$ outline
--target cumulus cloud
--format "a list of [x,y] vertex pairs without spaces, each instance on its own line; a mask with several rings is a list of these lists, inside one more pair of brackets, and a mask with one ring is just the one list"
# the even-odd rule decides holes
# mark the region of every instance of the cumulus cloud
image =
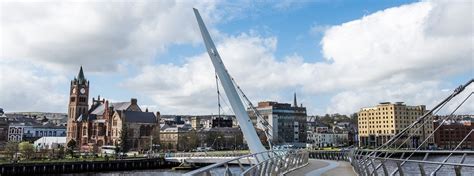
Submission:
[[[216,11],[217,1],[141,1],[133,3],[129,1],[100,2],[58,1],[39,2],[17,1],[1,1],[0,6],[0,52],[1,76],[0,106],[9,111],[23,111],[27,110],[44,111],[57,111],[64,112],[67,106],[67,97],[64,91],[57,90],[58,86],[67,89],[68,79],[64,79],[60,85],[51,80],[57,80],[57,75],[68,73],[76,73],[79,65],[83,65],[89,73],[93,72],[107,74],[115,72],[126,71],[134,66],[139,67],[151,63],[171,45],[198,42],[200,38],[192,9],[194,7],[198,8],[211,26],[220,19],[221,14]],[[22,64],[31,65],[27,67]]]
[[[330,84],[326,84],[327,88],[339,86],[347,88],[332,98],[328,111],[341,111],[345,113],[357,111],[357,107],[373,105],[380,101],[392,101],[397,100],[415,103],[432,105],[434,100],[440,100],[442,94],[440,83],[436,84],[429,83],[445,81],[448,76],[459,74],[472,74],[474,63],[473,59],[472,28],[472,16],[470,11],[471,3],[467,2],[446,3],[442,2],[420,2],[373,13],[363,18],[330,28],[326,33],[321,43],[325,58],[332,63],[328,66],[339,73]],[[394,92],[399,92],[398,96],[390,95]],[[318,89],[325,89],[324,85]]]
[[[185,59],[188,61],[183,65],[165,64],[145,67],[140,74],[124,83],[122,86],[151,95],[158,106],[163,108],[162,111],[172,113],[209,113],[216,108],[216,98],[217,98],[214,70],[206,52],[199,55]],[[267,64],[274,64],[272,54],[276,45],[276,38],[263,38],[244,34],[240,36],[226,38],[218,48],[227,67],[237,81],[242,80],[242,84],[254,90],[265,87],[266,84],[262,75],[268,73],[267,69],[274,69]],[[277,79],[276,75],[268,75],[268,78],[275,80]]]
[[[57,84],[53,80],[61,80],[52,73],[63,70],[77,70],[78,65],[83,64],[92,72],[112,72],[135,65],[140,66],[139,73],[125,80],[121,86],[150,97],[156,104],[146,103],[148,107],[169,113],[215,113],[215,89],[214,70],[206,52],[187,58],[183,64],[150,64],[171,45],[187,43],[202,43],[191,7],[198,7],[207,23],[218,39],[218,50],[231,74],[252,100],[281,100],[282,94],[300,90],[304,96],[333,95],[325,107],[308,107],[312,109],[324,109],[328,112],[353,113],[361,107],[370,106],[382,101],[402,101],[415,104],[431,104],[449,92],[441,91],[449,87],[448,79],[454,76],[472,74],[474,66],[473,55],[472,2],[423,1],[382,10],[353,21],[334,26],[314,26],[310,31],[324,33],[320,43],[325,60],[321,62],[308,62],[296,53],[276,59],[278,36],[263,37],[256,33],[229,36],[212,28],[213,24],[217,23],[229,12],[216,9],[218,1],[193,2],[189,1],[142,1],[132,4],[128,2],[100,3],[57,2],[49,3],[2,2],[0,22],[2,28],[0,38],[1,43],[2,77],[9,73],[17,73],[15,69],[28,70],[3,81],[0,87],[1,105],[6,106],[29,103],[33,108],[58,107],[50,99],[61,98],[57,91],[50,91]],[[11,95],[19,95],[33,97],[30,101],[20,101],[13,99]],[[36,66],[24,68],[13,63],[31,63]],[[42,91],[42,98],[29,93],[33,90]],[[30,103],[44,101],[42,106]],[[304,98],[312,104],[316,100]],[[47,73],[37,75],[38,70]],[[232,13],[227,20],[234,18]],[[39,86],[30,86],[33,82]]]
[[198,29],[194,22],[194,16],[191,9],[195,7],[199,8],[211,24],[220,17],[211,15],[215,10],[216,1],[142,1],[134,3],[123,1],[118,1],[109,3],[97,2],[76,2],[64,1],[35,3],[31,2],[20,2],[8,1],[2,3],[0,24],[2,28],[1,32],[2,50],[0,58],[14,60],[28,60],[45,66],[53,70],[76,70],[79,65],[84,65],[90,70],[96,72],[110,72],[117,71],[121,65],[141,65],[150,63],[156,56],[164,51],[170,44],[195,43],[199,40]]
[[60,84],[68,83],[68,79],[60,75],[45,75],[41,68],[33,66],[26,62],[21,62],[7,63],[3,61],[0,61],[0,105],[6,112],[31,111],[55,112],[59,109],[64,109],[67,107],[68,99],[65,92],[61,94],[58,88]]
[[[231,73],[245,90],[256,100],[268,99],[274,96],[270,92],[278,92],[282,90],[303,90],[305,95],[334,94],[325,111],[329,112],[350,113],[356,112],[361,107],[374,105],[381,101],[404,101],[410,103],[431,105],[442,97],[441,90],[446,88],[444,82],[449,76],[468,73],[473,69],[472,28],[472,18],[468,9],[462,4],[438,2],[418,2],[412,4],[386,9],[340,25],[333,26],[325,30],[321,45],[326,62],[306,63],[303,58],[295,54],[282,59],[275,59],[276,37],[265,37],[244,34],[224,39],[218,46],[218,50]],[[183,65],[161,65],[148,68],[135,78],[129,80],[128,87],[137,90],[148,90],[148,93],[155,95],[155,101],[163,107],[172,107],[190,112],[186,107],[199,107],[199,112],[210,111],[213,104],[201,103],[203,100],[212,101],[210,94],[214,94],[213,71],[208,56],[204,53],[190,59]],[[454,13],[458,18],[463,20],[452,21],[450,17]]]

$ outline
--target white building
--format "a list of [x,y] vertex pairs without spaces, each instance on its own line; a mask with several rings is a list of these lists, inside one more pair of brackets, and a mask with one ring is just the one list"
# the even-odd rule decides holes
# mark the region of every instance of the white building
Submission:
[[348,144],[348,134],[346,133],[311,133],[310,135],[309,133],[310,139],[309,143],[313,146],[311,147],[338,147],[343,146]]
[[41,138],[35,141],[34,144],[35,148],[39,150],[40,149],[58,149],[60,145],[61,146],[65,147],[66,141],[66,137],[41,137]]
[[331,130],[326,126],[319,124],[314,127],[313,126],[313,131],[308,131],[307,141],[307,148],[311,148],[332,147],[338,147],[348,145],[349,134],[345,132],[343,133],[335,132],[339,130],[335,130],[333,129]]
[[63,126],[45,126],[37,124],[34,124],[26,122],[21,122],[23,123],[12,123],[9,125],[8,132],[8,141],[20,142],[25,140],[38,138],[39,137],[47,136],[58,137],[66,136],[66,128]]

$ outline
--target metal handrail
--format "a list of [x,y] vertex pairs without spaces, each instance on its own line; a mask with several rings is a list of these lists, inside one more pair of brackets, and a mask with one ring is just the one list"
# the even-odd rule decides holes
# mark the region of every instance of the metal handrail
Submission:
[[244,152],[240,153],[239,152],[225,153],[210,153],[204,152],[194,153],[190,152],[192,153],[166,153],[165,156],[166,158],[173,157],[229,157],[244,156],[242,155],[248,154],[248,152]]
[[[410,152],[419,153],[445,153],[462,154],[474,154],[474,151],[472,150],[458,150],[454,151],[448,150],[419,150],[415,151],[409,150],[377,150],[374,152],[379,152],[384,153],[382,152],[397,153],[406,153]],[[373,151],[369,149],[360,149],[357,151],[368,152]],[[381,158],[383,157],[378,157]]]
[[[245,169],[241,168],[242,174],[247,173],[252,169],[255,169],[255,167],[259,167],[261,169],[259,166],[277,158],[283,159],[284,158],[290,158],[286,156],[288,156],[301,153],[308,152],[303,150],[269,150],[264,152],[254,153],[250,154],[241,156],[221,162],[217,163],[195,170],[189,172],[184,174],[186,176],[210,175],[211,175],[211,170],[224,166],[226,168],[225,175],[230,175],[229,164],[232,163],[239,163],[239,166],[242,167],[240,160],[244,159],[248,160],[248,164],[255,166],[244,170]],[[295,168],[304,164],[308,162],[307,157],[302,157],[302,162],[295,166]],[[287,168],[288,170],[294,168]],[[264,169],[269,171],[269,169]]]
[[403,161],[415,163],[430,164],[447,165],[453,166],[474,167],[474,164],[469,164],[451,163],[447,162],[433,161],[413,160],[407,160],[403,159],[393,158],[388,159],[383,157],[370,157],[369,155],[369,158],[374,159],[384,160],[395,161]]
[[[356,153],[349,157],[349,161],[352,165],[355,171],[360,175],[378,175],[377,172],[382,171],[384,175],[394,175],[394,172],[389,173],[386,163],[388,162],[392,162],[396,164],[396,166],[393,171],[401,172],[400,176],[403,175],[404,170],[401,163],[412,163],[418,165],[421,175],[427,175],[425,169],[424,165],[435,165],[439,166],[432,172],[436,173],[442,166],[454,166],[455,172],[460,174],[463,171],[460,169],[464,167],[469,168],[474,168],[474,164],[466,163],[462,162],[467,155],[474,155],[474,151],[447,151],[425,150],[420,150],[416,152],[425,154],[423,159],[418,160],[412,159],[405,159],[403,153],[411,151],[389,151],[391,150],[374,151],[372,152],[386,153],[384,152],[402,153],[402,156],[399,158],[394,158],[380,157],[373,155],[367,155],[366,153],[371,151],[364,149],[361,150],[355,149],[351,152]],[[446,153],[450,153],[450,155],[462,155],[463,157],[460,162],[434,161],[427,161],[426,159],[428,155],[434,153],[432,154]],[[375,165],[376,161],[380,163],[376,167]],[[466,172],[470,173],[469,171]]]

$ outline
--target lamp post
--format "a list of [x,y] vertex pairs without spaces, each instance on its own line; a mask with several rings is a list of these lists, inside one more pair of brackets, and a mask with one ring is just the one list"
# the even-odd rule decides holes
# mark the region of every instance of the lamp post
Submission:
[[153,144],[153,135],[150,135],[150,145],[149,154],[153,153],[152,152]]
[[[191,137],[189,136],[187,136],[187,141],[189,142]],[[189,148],[185,147],[185,150]],[[186,145],[189,147],[191,145]]]

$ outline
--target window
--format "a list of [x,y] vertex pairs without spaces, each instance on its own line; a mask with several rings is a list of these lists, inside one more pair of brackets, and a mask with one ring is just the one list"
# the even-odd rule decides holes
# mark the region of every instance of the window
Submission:
[[70,102],[75,102],[75,97],[71,97],[70,100]]

